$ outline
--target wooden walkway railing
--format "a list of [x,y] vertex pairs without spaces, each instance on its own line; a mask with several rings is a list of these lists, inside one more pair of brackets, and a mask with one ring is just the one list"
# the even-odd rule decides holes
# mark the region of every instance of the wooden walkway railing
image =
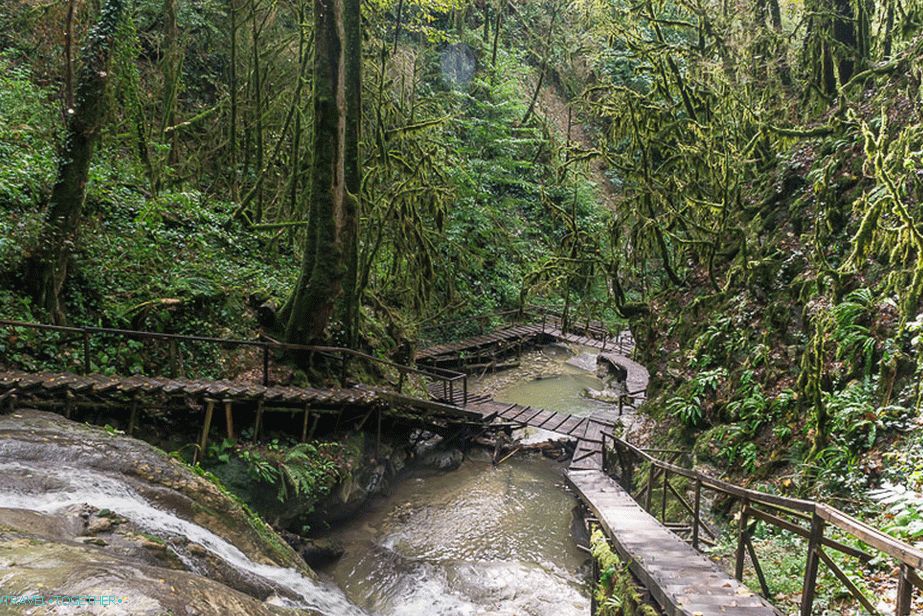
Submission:
[[[742,581],[748,559],[755,572],[764,597],[771,598],[771,590],[752,541],[756,525],[762,522],[807,540],[806,561],[800,610],[802,616],[811,616],[817,592],[819,566],[822,562],[860,605],[870,614],[882,614],[876,605],[828,554],[835,551],[865,563],[873,559],[874,553],[851,546],[831,536],[829,531],[835,529],[895,561],[898,566],[896,616],[909,616],[912,612],[914,589],[923,590],[923,582],[917,573],[923,565],[923,551],[870,526],[829,505],[744,488],[656,457],[650,453],[608,433],[604,435],[604,469],[610,473],[617,467],[619,481],[637,502],[697,548],[704,544],[712,544],[719,534],[703,520],[702,503],[704,490],[735,499],[739,504],[737,526],[737,545],[735,563],[735,578]],[[670,501],[677,503],[684,519],[667,520]],[[636,486],[636,466],[645,466],[647,474],[640,486]]]
[[422,368],[400,364],[345,347],[289,344],[268,339],[250,340],[95,327],[71,327],[0,319],[0,328],[6,329],[12,337],[19,330],[29,330],[41,332],[56,332],[68,336],[60,344],[80,344],[80,366],[67,367],[80,369],[84,375],[91,373],[95,364],[97,368],[114,369],[118,374],[131,371],[118,368],[118,362],[109,357],[107,362],[99,359],[101,354],[97,345],[95,362],[92,342],[96,339],[106,337],[153,341],[167,345],[167,370],[171,377],[178,376],[179,368],[182,364],[182,350],[181,343],[217,345],[223,348],[248,348],[257,350],[261,356],[261,382],[264,387],[272,384],[271,368],[273,352],[293,354],[297,353],[318,356],[333,360],[339,365],[341,383],[345,384],[351,362],[360,362],[373,366],[392,369],[398,373],[397,391],[402,391],[408,376],[414,375],[433,383],[439,383],[449,398],[454,398],[455,392],[460,392],[464,403],[467,401],[468,377],[466,373],[433,366]]
[[[455,328],[463,328],[465,338],[469,341],[511,329],[518,325],[540,325],[542,331],[560,330],[558,332],[596,341],[601,344],[601,348],[628,354],[633,349],[633,340],[626,340],[619,336],[613,337],[606,325],[600,321],[587,318],[581,319],[566,317],[563,313],[541,306],[528,305],[520,308],[499,311],[466,318],[445,321],[423,328],[420,335],[420,341],[427,347],[440,346],[445,337],[443,332],[451,331]],[[453,348],[457,345],[447,345]],[[421,354],[426,355],[425,349]]]

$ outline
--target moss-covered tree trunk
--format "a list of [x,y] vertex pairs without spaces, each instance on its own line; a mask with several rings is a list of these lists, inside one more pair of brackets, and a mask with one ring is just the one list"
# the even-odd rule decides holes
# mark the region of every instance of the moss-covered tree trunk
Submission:
[[354,342],[358,308],[356,293],[358,218],[358,196],[360,188],[359,141],[361,98],[361,41],[359,0],[315,0],[314,115],[314,155],[311,172],[309,225],[307,229],[301,275],[283,317],[287,320],[286,337],[290,342],[305,343],[323,339],[326,326],[340,304],[340,314],[350,342]]
[[89,33],[82,54],[82,62],[73,110],[68,115],[65,140],[47,214],[40,252],[32,259],[32,278],[36,302],[46,309],[55,322],[64,322],[64,313],[61,297],[62,289],[66,279],[68,262],[77,239],[85,197],[90,165],[105,117],[105,95],[116,34],[127,0],[107,0],[101,11],[98,21]]
[[805,6],[809,10],[808,33],[805,43],[806,60],[812,69],[814,86],[821,92],[829,96],[835,95],[840,85],[844,84],[856,73],[867,58],[870,42],[869,8],[863,0],[814,0]]
[[182,67],[184,59],[184,51],[181,40],[178,22],[178,0],[164,0],[164,22],[163,26],[164,50],[161,66],[163,81],[163,106],[160,130],[160,139],[163,144],[169,140],[170,149],[168,159],[170,165],[177,165],[179,158],[177,132],[171,128],[176,124],[176,109],[182,81]]

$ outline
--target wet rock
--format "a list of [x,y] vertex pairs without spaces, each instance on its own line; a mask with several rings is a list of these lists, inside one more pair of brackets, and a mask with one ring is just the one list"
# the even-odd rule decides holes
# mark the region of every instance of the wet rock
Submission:
[[207,549],[203,546],[199,544],[195,543],[189,543],[186,547],[190,554],[194,556],[201,557],[207,557],[208,553]]
[[419,461],[419,465],[441,471],[455,470],[463,463],[464,455],[460,449],[453,448],[451,449],[438,449],[432,450],[425,454]]
[[335,540],[325,539],[306,539],[299,547],[298,551],[309,565],[315,568],[321,568],[330,564],[340,559],[345,552],[343,545]]
[[94,538],[84,538],[83,543],[87,545],[93,545],[101,547],[107,546],[109,544],[105,540],[98,538],[92,537]]
[[10,563],[16,563],[4,572],[4,594],[35,594],[37,590],[43,595],[100,595],[100,589],[108,589],[116,604],[93,613],[152,615],[193,613],[200,616],[224,616],[230,614],[247,614],[253,616],[268,616],[288,614],[313,614],[313,611],[299,611],[273,606],[212,580],[187,572],[154,567],[102,550],[97,547],[54,542],[45,538],[5,528],[0,534],[0,570]]
[[166,552],[166,544],[161,542],[155,541],[149,539],[145,539],[140,543],[141,547],[147,550],[154,552]]
[[85,535],[95,535],[97,534],[111,531],[113,526],[113,521],[108,517],[96,517],[90,521],[85,531]]

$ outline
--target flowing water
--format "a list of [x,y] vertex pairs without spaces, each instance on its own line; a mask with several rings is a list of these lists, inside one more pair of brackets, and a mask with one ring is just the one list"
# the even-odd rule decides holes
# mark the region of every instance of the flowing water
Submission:
[[537,455],[515,458],[493,468],[486,453],[474,453],[457,471],[447,474],[417,476],[401,483],[389,498],[379,501],[360,519],[337,530],[333,537],[343,543],[347,553],[329,572],[352,600],[369,611],[386,616],[584,616],[590,608],[586,586],[586,554],[578,549],[571,533],[575,499],[565,491],[561,467]]
[[[376,502],[362,518],[336,530],[331,537],[344,545],[347,554],[328,571],[353,602],[376,614],[388,616],[583,616],[589,612],[588,555],[578,548],[573,535],[575,498],[565,490],[564,467],[538,455],[518,456],[493,468],[486,453],[473,452],[459,470],[447,474],[418,476],[401,483],[390,497]],[[497,391],[495,399],[583,416],[613,407],[582,396],[586,388],[601,388],[602,382],[586,370],[566,364],[569,355],[556,358],[544,368],[543,378],[514,383]],[[557,436],[550,432],[530,430],[519,435],[525,441],[538,441]]]
[[14,462],[0,462],[0,477],[6,478],[0,492],[0,504],[7,509],[20,509],[49,514],[62,511],[76,505],[88,504],[99,509],[107,509],[127,518],[145,531],[159,535],[182,537],[203,547],[215,556],[244,574],[258,577],[283,591],[295,600],[280,600],[280,603],[293,607],[314,609],[331,616],[358,616],[363,613],[350,604],[337,590],[302,575],[296,570],[254,562],[236,547],[210,530],[153,505],[123,481],[97,470],[56,465],[52,468],[36,468],[35,463],[27,466]]

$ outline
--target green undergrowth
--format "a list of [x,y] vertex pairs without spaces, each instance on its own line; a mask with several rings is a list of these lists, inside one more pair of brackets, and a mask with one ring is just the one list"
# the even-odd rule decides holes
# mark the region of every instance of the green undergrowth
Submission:
[[640,588],[635,581],[628,567],[612,550],[607,539],[601,529],[595,528],[592,533],[590,546],[593,557],[597,562],[599,570],[599,578],[593,591],[599,616],[658,616],[657,609],[643,601]]
[[[786,614],[799,612],[802,593],[807,553],[807,541],[791,533],[761,523],[756,526],[752,542],[770,593],[769,598],[776,607]],[[825,552],[860,590],[876,605],[885,599],[893,589],[894,582],[891,578],[894,562],[879,555],[866,563],[826,547]],[[830,614],[855,614],[856,601],[825,563],[819,565],[814,606],[815,613]],[[711,558],[724,564],[726,570],[733,572],[737,543],[735,521],[719,537],[717,545],[705,551]],[[762,592],[758,576],[748,555],[745,563],[744,584],[757,595]],[[866,550],[866,546],[845,534],[828,529],[825,536],[857,549]],[[886,612],[894,610],[892,605]]]

